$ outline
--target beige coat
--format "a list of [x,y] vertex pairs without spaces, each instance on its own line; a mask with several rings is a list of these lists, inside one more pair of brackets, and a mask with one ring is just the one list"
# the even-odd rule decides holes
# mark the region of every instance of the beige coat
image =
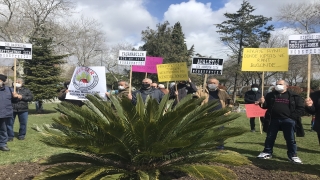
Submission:
[[[218,96],[220,100],[222,107],[223,108],[225,108],[227,103],[228,103],[229,100],[230,102],[229,106],[231,103],[231,99],[227,92],[225,90],[221,89],[217,89],[218,91]],[[196,95],[199,97],[205,97],[204,102],[203,100],[202,104],[208,103],[209,97],[209,92],[207,88],[206,88],[204,92],[202,89],[201,89],[196,92]]]

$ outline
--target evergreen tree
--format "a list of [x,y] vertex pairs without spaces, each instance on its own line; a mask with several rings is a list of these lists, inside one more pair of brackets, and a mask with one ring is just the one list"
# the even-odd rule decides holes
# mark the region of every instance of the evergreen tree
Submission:
[[62,88],[59,84],[63,81],[60,76],[62,71],[60,64],[65,63],[63,58],[69,55],[54,55],[53,42],[52,38],[38,37],[30,40],[33,45],[33,49],[32,60],[25,60],[23,63],[25,73],[24,76],[26,87],[30,89],[34,96],[34,100],[39,102],[39,109],[42,109],[42,104],[43,100],[50,100],[57,97],[57,92]]
[[[188,49],[185,41],[185,37],[181,25],[178,21],[172,28],[167,21],[162,24],[158,24],[156,30],[150,29],[148,26],[147,30],[142,31],[142,40],[146,43],[140,47],[140,50],[147,51],[148,56],[160,57],[164,57],[163,63],[187,62],[189,66],[191,63],[190,59],[194,53],[194,46]],[[146,75],[142,73],[133,73],[133,79],[132,83],[136,85],[141,83],[141,81]],[[147,76],[157,82],[157,75],[149,75]]]
[[[242,59],[242,52],[244,47],[258,48],[261,43],[267,43],[270,37],[270,31],[274,30],[274,25],[265,25],[273,18],[268,18],[261,15],[251,15],[255,10],[253,6],[252,7],[248,1],[244,0],[239,10],[235,13],[225,13],[224,16],[228,19],[220,24],[216,25],[219,30],[217,32],[221,34],[221,39],[229,48],[232,52],[235,59],[237,59],[237,71],[239,71]],[[236,91],[237,79],[239,73],[237,72],[235,76],[233,99],[234,101],[236,98]]]

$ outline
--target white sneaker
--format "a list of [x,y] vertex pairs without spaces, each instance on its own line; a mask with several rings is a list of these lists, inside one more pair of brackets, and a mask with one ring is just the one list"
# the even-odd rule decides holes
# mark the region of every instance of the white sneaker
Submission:
[[298,157],[292,157],[287,159],[290,159],[288,160],[296,164],[303,164],[300,158]]
[[272,158],[272,155],[270,153],[266,153],[262,152],[257,156],[257,158],[262,159],[268,159]]

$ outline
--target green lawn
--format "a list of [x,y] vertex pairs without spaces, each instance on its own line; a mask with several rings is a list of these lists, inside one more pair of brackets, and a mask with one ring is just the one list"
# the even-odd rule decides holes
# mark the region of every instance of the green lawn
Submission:
[[[44,114],[35,114],[35,105],[30,103],[29,107],[30,109],[28,123],[26,139],[21,141],[16,138],[11,142],[8,142],[8,146],[11,150],[8,152],[0,152],[0,164],[7,164],[19,162],[34,162],[42,158],[55,154],[68,151],[67,149],[57,148],[48,147],[48,146],[39,141],[39,137],[40,133],[35,131],[31,129],[32,126],[52,123],[52,117],[57,117],[60,115],[53,109],[58,104],[52,103],[44,104]],[[17,138],[17,134],[19,127],[19,123],[18,118],[16,118],[14,128],[15,135]]]
[[[316,175],[320,175],[320,149],[315,132],[310,132],[310,123],[311,117],[303,117],[303,123],[306,134],[305,137],[296,139],[298,147],[298,155],[304,163],[303,165],[296,165],[288,162],[286,154],[286,147],[282,132],[279,132],[276,142],[274,150],[273,158],[269,160],[264,160],[256,159],[256,156],[263,150],[265,137],[265,133],[256,132],[254,133],[250,132],[250,128],[249,119],[246,118],[244,113],[242,113],[240,118],[236,119],[230,126],[243,126],[248,129],[248,133],[238,137],[229,139],[226,142],[225,149],[237,151],[247,157],[255,165],[262,168],[276,171],[278,170],[282,170],[305,173]],[[25,141],[20,141],[15,138],[13,142],[8,142],[8,145],[11,150],[10,152],[0,152],[0,164],[7,164],[19,162],[35,162],[46,157],[51,156],[49,155],[70,151],[67,149],[55,148],[47,146],[39,141],[39,133],[31,129],[31,126],[51,123],[53,117],[57,117],[60,115],[53,109],[57,105],[53,103],[48,103],[43,105],[45,110],[43,114],[36,114],[34,108],[34,104],[30,104],[30,111],[27,134]],[[17,133],[19,124],[17,119],[14,128]],[[259,130],[258,120],[256,118],[256,130]]]

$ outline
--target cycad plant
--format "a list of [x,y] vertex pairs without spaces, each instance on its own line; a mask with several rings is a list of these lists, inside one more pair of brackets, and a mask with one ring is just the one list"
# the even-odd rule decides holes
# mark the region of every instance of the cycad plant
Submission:
[[217,151],[216,148],[221,140],[240,135],[245,132],[243,129],[226,127],[222,130],[218,130],[221,125],[229,123],[239,116],[232,113],[226,116],[228,109],[224,109],[211,112],[210,110],[217,106],[216,102],[200,105],[203,98],[195,99],[190,95],[183,99],[172,109],[172,102],[166,94],[160,104],[155,100],[149,97],[144,104],[140,95],[135,106],[127,99],[118,99],[112,95],[110,101],[105,101],[98,97],[89,95],[84,107],[79,107],[66,103],[59,104],[57,110],[65,115],[55,119],[53,125],[44,125],[42,129],[42,141],[50,146],[74,149],[74,153],[67,153],[50,156],[43,164],[56,164],[35,177],[35,179],[138,179],[144,180],[172,179],[172,174],[186,175],[198,179],[236,179],[235,174],[230,170],[217,164],[224,163],[229,163],[237,165],[246,164],[248,160],[234,152],[224,151]]

